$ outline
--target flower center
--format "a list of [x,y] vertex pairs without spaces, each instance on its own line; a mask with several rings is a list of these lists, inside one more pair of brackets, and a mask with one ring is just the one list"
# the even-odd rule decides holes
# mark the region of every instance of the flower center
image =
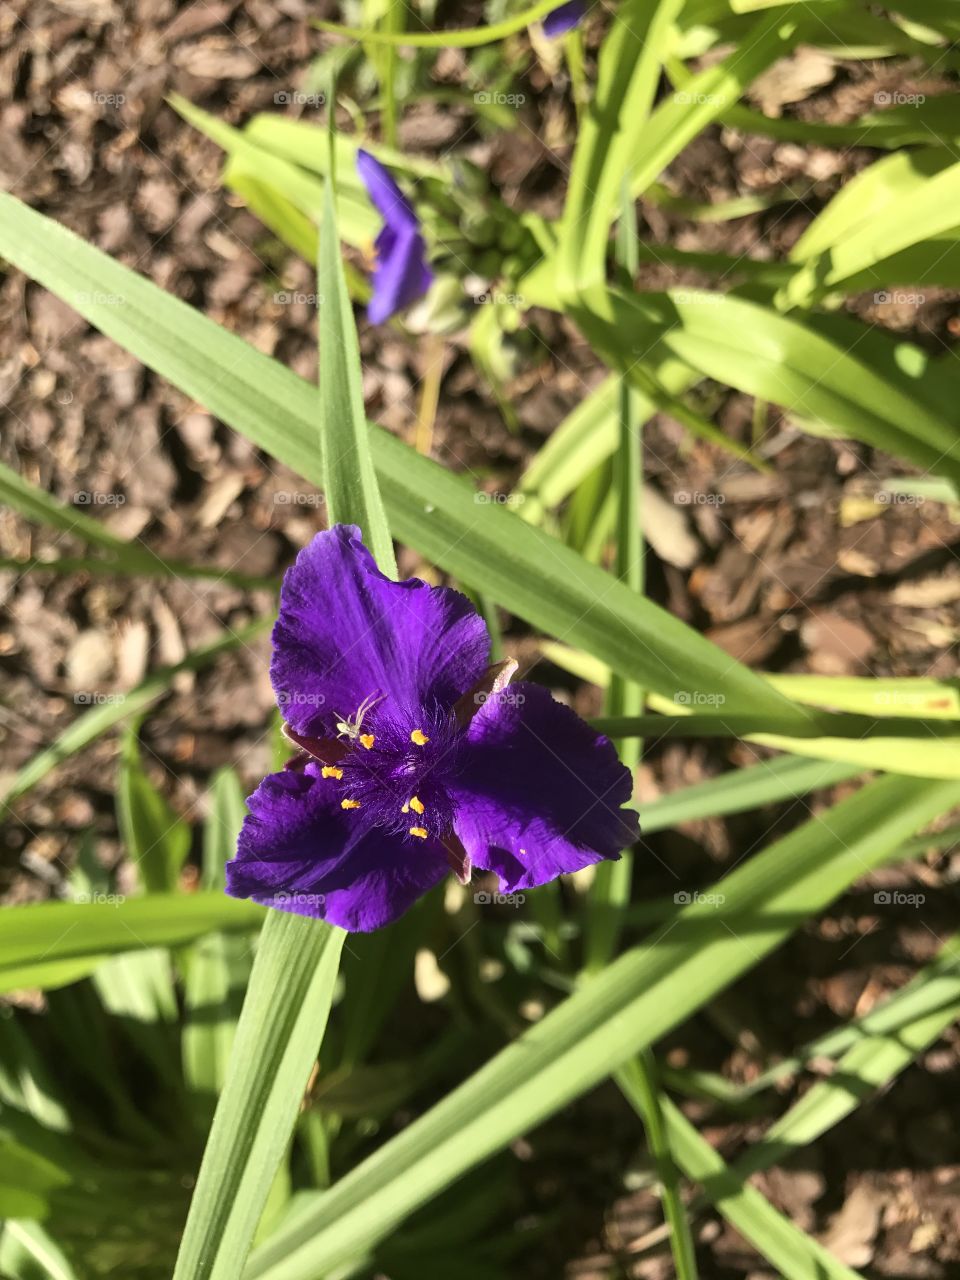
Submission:
[[[413,842],[439,837],[450,828],[453,815],[447,785],[456,772],[461,732],[451,714],[436,708],[401,715],[384,700],[381,705],[366,710],[362,724],[362,732],[340,733],[349,749],[336,764],[322,767],[321,775],[337,788],[342,810],[354,812],[364,825],[407,836]],[[337,727],[359,729],[355,721],[340,717]]]

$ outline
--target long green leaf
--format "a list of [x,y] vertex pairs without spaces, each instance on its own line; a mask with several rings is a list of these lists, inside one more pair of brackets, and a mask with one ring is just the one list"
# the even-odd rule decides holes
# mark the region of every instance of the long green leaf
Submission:
[[24,794],[59,764],[117,725],[139,715],[168,691],[175,676],[180,672],[199,670],[217,659],[221,654],[256,638],[267,627],[267,620],[259,620],[187,655],[181,662],[155,672],[128,693],[114,695],[107,701],[87,712],[69,726],[53,746],[37,754],[16,773],[4,792],[0,793],[0,805],[8,805]]
[[324,483],[331,523],[353,521],[360,526],[365,541],[383,572],[396,578],[396,565],[387,520],[378,488],[369,443],[370,430],[364,410],[361,381],[361,361],[357,334],[342,268],[336,216],[329,182],[326,188],[319,248],[318,281],[321,301],[319,317],[320,416],[320,441],[323,453]]
[[191,836],[189,825],[177,814],[148,776],[143,767],[135,725],[130,726],[124,734],[117,799],[118,823],[130,861],[137,867],[140,878],[147,892],[171,893],[177,889],[180,873],[190,848]]
[[[363,203],[371,215],[371,228],[375,230],[378,218],[355,166],[357,147],[361,145],[370,150],[388,167],[402,171],[411,178],[433,178],[449,186],[454,180],[454,163],[449,159],[418,156],[367,138],[337,133],[334,139],[334,153],[337,175],[337,207],[340,235],[349,242],[354,228],[342,224],[347,213],[341,203],[346,195]],[[271,112],[257,114],[249,121],[244,131],[247,137],[259,147],[272,152],[325,178],[329,171],[329,157],[325,139],[326,127]]]
[[79,1280],[64,1253],[38,1223],[30,1220],[8,1220],[0,1225],[0,1268],[14,1280]]
[[[640,499],[643,475],[642,408],[629,381],[623,377],[619,390],[619,446],[612,466],[616,483],[617,519],[615,569],[617,576],[641,594],[644,589],[644,541],[641,523]],[[665,1221],[669,1227],[671,1250],[678,1280],[697,1280],[696,1252],[662,1115],[660,1080],[654,1053],[645,1047],[624,1070],[631,1071],[640,1105],[648,1149],[658,1172]],[[589,974],[601,970],[615,954],[626,909],[630,900],[633,865],[632,852],[625,851],[619,862],[598,865],[589,900],[584,940],[584,970]],[[633,683],[612,675],[606,692],[605,711],[613,717],[638,715],[644,710],[644,691]],[[637,235],[633,202],[624,188],[617,240],[617,259],[632,278],[637,268]],[[642,756],[642,742],[622,739],[616,746],[621,759],[633,775]]]
[[939,147],[900,153],[880,159],[847,182],[805,230],[788,255],[793,263],[808,263],[835,247],[840,248],[849,236],[864,230],[877,217],[888,213],[900,200],[917,197],[932,179],[955,167],[951,154]]
[[[200,109],[178,95],[173,95],[172,105],[193,126],[217,143],[227,154],[240,173],[254,178],[285,199],[314,225],[320,226],[327,184],[325,179],[307,171],[310,156],[308,148],[323,151],[325,147],[323,131],[311,129],[312,137],[302,139],[301,156],[296,162],[273,149],[258,145],[254,131],[234,129],[215,116]],[[338,185],[336,200],[340,219],[346,229],[346,241],[357,246],[368,245],[377,231],[378,217],[358,178],[353,173],[351,181]],[[342,163],[350,153],[339,147]],[[355,148],[350,156],[351,166],[355,165]]]
[[[563,295],[571,298],[603,279],[610,225],[614,220],[624,182],[628,182],[639,139],[644,139],[666,49],[682,0],[626,0],[619,8],[600,52],[598,78],[591,106],[580,127],[570,174],[556,263],[558,287]],[[677,150],[689,139],[685,135]]]
[[507,19],[484,26],[435,32],[400,32],[346,27],[322,20],[315,20],[315,25],[322,30],[366,43],[425,48],[442,48],[475,47],[499,41],[546,16],[557,5],[549,0],[541,0],[536,4]]
[[960,447],[955,424],[906,394],[897,383],[858,358],[856,348],[845,350],[810,326],[740,297],[695,290],[675,290],[666,295],[628,295],[612,289],[607,298],[612,318],[608,323],[595,314],[591,318],[591,338],[613,367],[630,372],[635,362],[634,347],[639,335],[656,332],[663,347],[700,372],[764,400],[783,405],[798,417],[916,462],[919,466],[954,480],[960,478]]
[[[808,306],[825,292],[839,287],[849,280],[900,251],[955,228],[960,220],[960,162],[939,169],[928,166],[916,175],[925,179],[913,187],[905,181],[895,199],[879,210],[869,210],[864,202],[864,216],[859,224],[847,228],[846,233],[813,257],[809,245],[816,242],[814,233],[807,243],[804,269],[790,280],[779,293],[776,303],[784,309],[797,305]],[[855,180],[844,192],[847,209],[858,204],[857,184]],[[911,155],[896,160],[913,160]]]
[[0,1218],[44,1218],[49,1211],[49,1195],[69,1183],[70,1179],[66,1172],[48,1159],[0,1130]]
[[[265,923],[236,1034],[226,1081],[215,1113],[173,1280],[235,1280],[250,1249],[296,1123],[300,1097],[323,1038],[345,933],[318,920],[273,910]],[[326,183],[319,244],[318,287],[320,298],[320,387],[316,454],[323,446],[326,496],[332,521],[358,523],[383,570],[395,574],[392,544],[374,473],[360,383],[360,353],[341,263],[332,182]]]
[[660,1182],[665,1218],[671,1230],[671,1247],[678,1280],[695,1280],[698,1274],[694,1245],[680,1189],[680,1181],[663,1115],[664,1098],[660,1090],[652,1052],[648,1048],[619,1070],[617,1081],[629,1081],[629,1091],[625,1089],[642,1120],[649,1152],[655,1163]]
[[321,1196],[310,1197],[251,1259],[247,1280],[313,1280],[364,1253],[416,1207],[454,1179],[624,1064],[635,1052],[657,1040],[776,947],[795,928],[892,853],[909,834],[957,802],[957,786],[884,777],[786,837],[718,883],[722,904],[703,900],[685,909],[648,944],[627,952],[427,1113]]
[[[913,981],[853,1027],[841,1028],[838,1034],[852,1044],[827,1079],[816,1084],[729,1168],[669,1103],[667,1119],[686,1173],[704,1182],[705,1194],[786,1277],[808,1280],[828,1275],[848,1276],[844,1268],[837,1273],[835,1260],[821,1255],[819,1245],[805,1239],[770,1207],[757,1190],[746,1185],[748,1177],[811,1145],[911,1063],[925,1049],[960,1015],[960,950],[956,936],[947,941],[936,958]],[[632,1080],[622,1072],[617,1080],[641,1116],[641,1098]],[[817,1045],[817,1053],[829,1052],[829,1036]]]
[[[208,1102],[222,1089],[250,967],[249,950],[243,938],[217,932],[200,939],[193,949],[185,979],[185,1023],[181,1039],[184,1074],[194,1095],[199,1095],[197,1112],[209,1119]],[[210,787],[211,809],[204,828],[203,885],[209,892],[223,892],[225,864],[233,855],[245,810],[244,795],[234,770],[222,769],[213,777]]]
[[790,697],[811,706],[829,707],[860,714],[888,717],[918,717],[924,720],[960,720],[960,686],[953,680],[919,677],[857,677],[770,673],[766,679]]
[[187,943],[212,930],[245,931],[255,930],[263,920],[263,909],[252,903],[235,901],[216,893],[156,895],[122,901],[94,901],[88,904],[45,903],[4,909],[0,938],[0,992],[29,986],[30,973],[40,966],[74,965],[77,977],[92,970],[103,956],[158,946],[173,947]]
[[83,505],[70,507],[0,462],[0,500],[31,520],[76,535],[92,545],[101,547],[115,554],[118,559],[126,558],[139,569],[149,556],[145,548],[130,544],[109,531],[103,524],[85,511]]
[[83,509],[85,504],[68,506],[0,462],[0,500],[32,520],[74,535],[89,544],[107,551],[109,556],[102,559],[45,561],[38,559],[20,561],[6,560],[1,562],[3,568],[14,568],[21,572],[46,568],[61,572],[82,569],[98,572],[208,578],[254,589],[274,585],[269,579],[254,577],[211,565],[195,565],[162,557],[139,541],[130,542],[116,536],[100,521],[88,515]]
[[829,787],[856,776],[862,768],[844,762],[832,763],[789,755],[784,755],[743,768],[737,768],[708,781],[682,788],[642,805],[642,825],[644,836],[672,828],[681,822],[748,811],[769,804],[796,799],[814,790]]
[[[545,510],[557,507],[574,492],[590,473],[614,453],[618,442],[618,380],[611,376],[581,401],[551,433],[527,465],[517,485],[517,492],[524,499],[517,507],[522,517],[529,522],[539,523]],[[681,362],[669,356],[654,369],[657,381],[671,396],[681,396],[697,379],[697,375]],[[657,411],[654,402],[634,387],[638,411],[643,423]]]
[[[601,657],[621,673],[671,697],[678,688],[722,694],[731,710],[780,712],[800,725],[807,715],[664,610],[637,597],[625,587],[498,504],[478,504],[470,486],[383,431],[373,431],[370,444],[393,534],[451,573],[486,593],[518,616]],[[322,468],[316,447],[315,392],[306,382],[59,226],[4,194],[0,198],[0,254],[72,302],[91,322],[259,445],[315,483],[322,483]],[[103,303],[104,296],[123,298],[119,303]]]
[[227,1076],[206,1146],[173,1280],[235,1280],[241,1272],[278,1167],[289,1143],[312,1061],[316,1056],[331,1001],[344,934],[316,920],[270,910],[261,933],[257,956],[237,1029]]
[[847,124],[831,124],[802,120],[791,116],[771,117],[740,104],[727,107],[720,116],[722,122],[751,133],[770,136],[779,139],[836,147],[860,146],[892,149],[915,145],[925,146],[934,141],[950,149],[960,141],[960,121],[958,121],[954,93],[929,98],[923,103],[895,106],[868,113]]
[[[863,1034],[837,1062],[829,1078],[816,1082],[764,1135],[763,1142],[745,1153],[733,1168],[743,1177],[789,1157],[794,1152],[810,1145],[901,1072],[950,1027],[960,1015],[960,944],[956,935],[946,942],[934,962],[925,968],[909,986],[881,1006],[888,1023],[896,1018],[898,1024],[889,1031]],[[907,1019],[901,1011],[917,1004],[920,997],[924,1007]]]
[[[836,1058],[869,1037],[883,1040],[896,1038],[902,1028],[913,1022],[918,1022],[943,1009],[952,998],[960,948],[955,937],[948,940],[933,961],[903,988],[865,1014],[830,1031],[803,1046],[795,1053],[771,1066],[747,1084],[731,1087],[734,1100],[747,1098],[785,1077],[796,1074],[815,1058]],[[937,837],[920,837],[906,843],[900,851],[905,857],[924,852],[925,840],[933,841],[945,833],[937,833]],[[954,842],[960,838],[960,833],[955,829],[952,834]]]
[[603,278],[604,244],[616,211],[621,181],[627,181],[634,196],[642,194],[703,128],[733,102],[765,67],[790,51],[797,38],[796,16],[803,6],[792,5],[786,14],[764,16],[725,60],[691,77],[646,118],[659,61],[664,61],[676,6],[665,0],[654,10],[640,2],[622,5],[614,30],[601,55],[598,105],[578,142],[554,269],[558,291],[564,299],[589,298],[591,309],[605,315],[606,293],[599,288]]
[[771,1205],[757,1189],[746,1184],[728,1168],[722,1158],[697,1132],[671,1101],[664,1102],[664,1118],[672,1150],[683,1171],[690,1177],[702,1183],[709,1198],[741,1234],[755,1246],[760,1253],[772,1263],[784,1280],[861,1280],[859,1274],[839,1261],[817,1241],[797,1227]]
[[[649,705],[662,714],[623,718],[600,717],[591,721],[597,729],[614,737],[741,737],[750,742],[787,752],[857,765],[862,769],[881,769],[919,777],[960,778],[960,736],[953,716],[922,717],[904,715],[870,716],[814,710],[800,737],[784,734],[779,719],[726,713],[725,707],[709,713],[692,712],[674,702],[652,693],[648,697]],[[576,655],[558,645],[547,643],[542,646],[543,653],[566,669],[606,688],[611,674],[587,655]],[[810,700],[831,681],[816,677],[784,677],[796,690],[798,681],[809,680],[808,693]],[[877,686],[889,683],[877,680]],[[827,693],[820,700],[830,700]]]
[[[640,503],[643,478],[643,422],[648,413],[627,379],[621,377],[618,392],[618,447],[611,464],[614,482],[610,492],[616,503],[616,535],[614,570],[617,577],[642,596],[645,584],[644,563],[645,555]],[[633,870],[633,852],[624,851],[619,862],[598,865],[588,902],[584,938],[584,968],[588,973],[600,970],[616,952],[624,910],[630,899]],[[678,1271],[688,1274],[695,1265],[680,1201],[669,1179],[665,1184],[665,1210],[672,1229],[671,1239]],[[636,683],[612,673],[605,695],[605,714],[614,717],[641,715],[645,704],[645,691]],[[617,238],[617,261],[633,276],[637,266],[637,238],[635,210],[624,181]],[[643,1078],[648,1137],[655,1144],[662,1134],[656,1107],[656,1089],[653,1059],[645,1053],[638,1056],[638,1071]],[[621,760],[633,777],[642,755],[642,742],[630,738],[614,742]],[[658,1152],[667,1168],[666,1152],[661,1148]]]

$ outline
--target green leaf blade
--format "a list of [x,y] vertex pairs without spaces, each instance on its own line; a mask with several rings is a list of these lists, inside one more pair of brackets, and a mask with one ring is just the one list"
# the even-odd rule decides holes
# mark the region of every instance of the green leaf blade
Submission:
[[298,1113],[310,1063],[314,1060],[330,1006],[344,934],[314,919],[271,910],[262,930],[257,958],[238,1025],[227,1076],[206,1147],[173,1280],[235,1280],[240,1273]]
[[651,1044],[777,946],[796,927],[896,849],[916,829],[956,803],[956,785],[884,777],[830,810],[829,819],[809,822],[718,882],[724,903],[688,907],[652,941],[625,954],[322,1196],[310,1198],[251,1259],[245,1280],[312,1280],[365,1251],[416,1207],[475,1164],[608,1075],[640,1049]]
[[[544,533],[496,504],[479,504],[470,486],[384,431],[373,430],[370,445],[393,535],[414,547],[436,565],[487,594],[516,615],[599,656],[624,675],[671,698],[679,688],[722,694],[730,710],[777,713],[801,726],[808,715],[666,611],[645,600]],[[317,446],[315,388],[242,341],[12,197],[0,194],[0,253],[60,295],[106,333],[257,444],[313,482],[324,482]],[[107,287],[123,301],[113,306],[99,301]]]
[[329,181],[326,187],[320,234],[318,272],[319,298],[320,431],[322,443],[324,487],[327,498],[329,523],[356,523],[382,571],[395,579],[396,565],[387,519],[377,482],[369,441],[370,431],[363,406],[360,353],[353,313],[342,268],[336,215]]

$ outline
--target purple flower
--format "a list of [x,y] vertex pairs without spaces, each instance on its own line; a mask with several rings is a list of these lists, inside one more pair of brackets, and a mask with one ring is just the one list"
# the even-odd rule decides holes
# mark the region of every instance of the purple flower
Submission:
[[416,213],[389,172],[374,156],[362,149],[357,150],[358,171],[372,201],[384,220],[384,225],[375,242],[376,262],[373,271],[372,294],[367,313],[371,323],[380,324],[427,292],[433,279],[433,274],[426,262],[426,248]]
[[567,33],[576,27],[584,17],[587,9],[586,0],[570,0],[552,11],[543,19],[543,30],[545,35],[550,38],[555,38]]
[[270,674],[289,737],[301,750],[284,771],[267,776],[250,799],[235,858],[227,866],[227,892],[357,931],[377,929],[398,917],[452,869],[465,884],[473,867],[497,873],[502,892],[525,889],[605,859],[612,859],[639,836],[636,815],[619,807],[631,797],[631,778],[610,743],[535,683],[508,684],[516,663],[489,664],[489,641],[482,619],[460,593],[412,579],[396,583],[381,574],[354,526],[340,525],[316,535],[284,577]]

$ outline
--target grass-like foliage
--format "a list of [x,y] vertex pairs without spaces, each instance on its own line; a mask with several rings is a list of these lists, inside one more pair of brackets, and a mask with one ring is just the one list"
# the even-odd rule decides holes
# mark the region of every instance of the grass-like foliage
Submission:
[[[907,472],[887,488],[955,502],[960,488],[960,371],[955,357],[869,326],[844,304],[863,292],[960,286],[960,97],[879,106],[847,124],[764,114],[744,101],[755,81],[802,47],[956,74],[960,31],[952,1],[620,0],[544,45],[548,5],[490,4],[489,24],[443,33],[398,4],[351,6],[361,28],[320,23],[339,56],[344,111],[323,125],[258,113],[240,130],[178,98],[183,131],[199,130],[224,151],[223,181],[275,238],[317,270],[319,388],[12,195],[0,195],[0,255],[261,451],[324,492],[328,522],[357,524],[384,575],[397,578],[396,543],[477,600],[499,646],[505,620],[568,678],[603,690],[603,727],[632,771],[652,741],[720,738],[757,745],[757,761],[637,805],[645,834],[822,794],[820,807],[733,859],[712,885],[651,901],[635,892],[644,843],[586,879],[532,889],[517,918],[435,891],[384,931],[351,937],[325,922],[226,897],[223,876],[245,814],[241,781],[230,767],[210,779],[199,881],[184,876],[193,833],[149,778],[138,734],[143,717],[180,681],[263,629],[233,632],[150,675],[121,702],[89,708],[5,782],[0,802],[12,823],[26,794],[106,733],[120,733],[116,822],[142,891],[123,899],[84,841],[66,883],[73,901],[5,908],[0,926],[0,993],[43,991],[46,1016],[0,1005],[0,1275],[11,1280],[84,1280],[109,1275],[204,1280],[305,1280],[356,1275],[497,1277],[522,1273],[523,1241],[501,1226],[512,1192],[509,1146],[608,1080],[620,1120],[644,1139],[676,1276],[694,1280],[700,1218],[715,1210],[786,1280],[849,1280],[858,1273],[773,1205],[749,1177],[814,1144],[931,1047],[960,1012],[956,938],[884,1002],[777,1061],[759,1048],[752,1081],[668,1063],[658,1050],[875,869],[953,843],[947,817],[960,801],[960,699],[949,681],[766,674],[735,658],[645,594],[642,496],[645,432],[662,415],[725,468],[766,475],[777,467],[759,432],[744,442],[719,423],[705,389],[719,385],[751,398],[758,423],[773,405],[794,430],[870,447]],[[366,419],[354,305],[371,296],[361,257],[383,224],[356,167],[360,146],[403,183],[434,276],[416,321],[427,342],[466,327],[477,376],[515,427],[505,371],[532,357],[515,335],[550,312],[575,330],[606,377],[545,439],[507,502],[479,501],[475,484]],[[666,189],[663,173],[704,131],[720,127],[826,149],[873,147],[869,161],[818,211],[786,257],[741,257],[656,245],[636,227],[639,197],[705,224],[741,217],[750,201],[696,206]],[[475,126],[489,135],[525,128],[509,104],[512,66],[531,40],[555,75],[567,75],[576,127],[561,211],[552,219],[508,203],[457,152],[431,161],[398,147],[398,119],[429,92],[431,67],[450,46],[498,90],[474,95]],[[82,549],[69,561],[4,561],[1,571],[227,580],[240,591],[280,585],[158,555],[0,466],[0,498],[25,519],[75,537]],[[678,1105],[690,1095],[716,1115],[764,1117],[762,1140],[724,1160]],[[654,259],[697,274],[697,287],[650,289],[637,282]],[[431,961],[441,989],[433,1008],[412,994],[415,956]],[[360,133],[353,90],[378,85],[378,125]],[[812,1061],[834,1069],[785,1106],[774,1086],[804,1081]],[[422,1010],[424,1026],[396,1049],[392,1039],[398,1008]],[[466,287],[487,278],[493,300],[476,307]],[[425,392],[417,438],[429,437],[430,395]]]

